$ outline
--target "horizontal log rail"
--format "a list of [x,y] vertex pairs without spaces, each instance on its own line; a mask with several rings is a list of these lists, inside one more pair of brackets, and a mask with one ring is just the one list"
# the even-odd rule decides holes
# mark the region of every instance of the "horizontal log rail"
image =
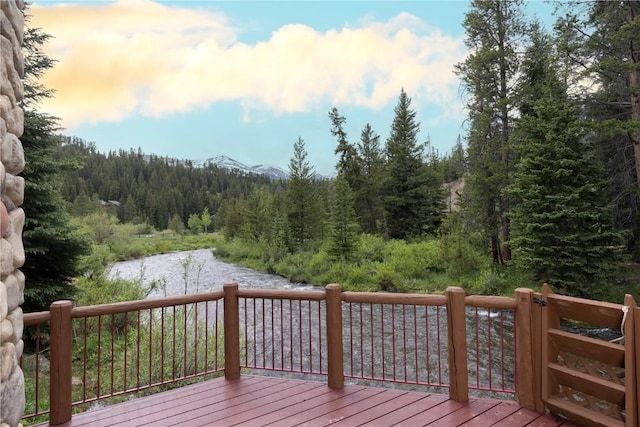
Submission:
[[[72,307],[70,314],[71,318],[77,318],[116,314],[159,308],[211,301],[222,299],[224,295],[223,291],[214,291],[212,292],[147,299],[89,306]],[[43,324],[51,319],[51,311],[24,313],[24,326],[34,326]]]
[[[24,314],[24,325],[36,328],[35,354],[29,357],[33,359],[34,375],[24,375],[32,382],[35,393],[34,409],[25,416],[37,416],[49,413],[50,424],[63,423],[68,420],[74,407],[154,388],[165,387],[224,371],[223,352],[218,326],[223,326],[218,314],[222,314],[221,302],[225,292],[221,291],[79,307],[74,307],[70,301],[55,301],[48,312],[28,313]],[[40,375],[42,347],[50,356],[48,381]],[[43,326],[48,323],[50,328],[48,347],[43,346],[40,335]],[[40,398],[49,396],[49,410],[40,408]],[[117,359],[122,366],[118,370],[113,362]],[[40,388],[49,382],[48,393]]]
[[[39,328],[48,323],[50,328],[50,421],[52,425],[69,421],[74,405],[197,376],[204,355],[216,351],[216,365],[202,372],[224,374],[227,379],[237,378],[245,368],[318,374],[326,376],[329,387],[340,390],[346,378],[401,383],[444,388],[455,401],[467,402],[470,390],[515,395],[523,408],[543,410],[541,377],[546,366],[541,361],[541,324],[545,311],[544,297],[528,289],[517,289],[513,297],[465,295],[463,288],[448,288],[444,295],[342,292],[339,285],[329,285],[323,290],[309,291],[261,289],[241,289],[234,283],[213,292],[75,308],[68,300],[54,303],[49,311],[24,314],[25,325]],[[149,373],[156,363],[151,354],[157,352],[163,356],[159,365],[172,371],[169,380],[149,378],[146,385],[125,385],[136,374],[125,370],[124,390],[112,390],[71,402],[72,361],[101,365],[112,364],[97,372],[99,382],[113,376],[113,354],[124,350],[125,363],[148,364]],[[626,365],[638,363],[635,354],[621,353],[618,347],[604,345],[605,359],[619,361],[624,356]],[[578,311],[611,325],[620,322],[587,305]],[[552,330],[561,346],[582,348],[581,338],[562,339],[562,330]],[[186,358],[188,353],[194,355],[195,374],[187,372],[186,365],[176,368],[174,359]],[[205,333],[216,334],[203,353],[193,350],[204,338]],[[124,341],[134,347],[114,350],[113,336],[124,336]],[[86,349],[87,341],[97,340],[95,347],[106,353],[89,354]],[[569,378],[563,367],[552,366],[559,378]],[[553,302],[556,311],[565,314],[562,299]],[[581,376],[572,380],[574,384],[594,385]],[[84,340],[85,350],[79,353],[72,343]],[[303,357],[311,358],[312,367],[298,366]],[[488,383],[480,379],[481,370],[488,370]],[[141,350],[141,339],[148,347],[148,355]],[[204,319],[204,329],[198,326],[197,319]],[[625,399],[639,399],[634,395],[625,394]],[[364,364],[371,359],[371,372]],[[377,371],[373,367],[377,362],[383,367]],[[478,361],[489,362],[482,369]],[[615,399],[621,400],[619,386]],[[107,331],[102,337],[95,332]],[[81,382],[90,382],[87,375]]]

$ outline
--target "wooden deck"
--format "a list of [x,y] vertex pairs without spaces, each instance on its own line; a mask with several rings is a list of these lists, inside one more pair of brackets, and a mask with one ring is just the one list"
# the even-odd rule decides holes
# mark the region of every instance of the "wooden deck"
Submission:
[[577,425],[550,415],[543,415],[521,408],[517,403],[483,399],[472,399],[466,404],[455,402],[444,395],[355,385],[347,385],[340,391],[331,390],[326,383],[247,375],[242,375],[240,379],[231,381],[219,378],[76,415],[61,427],[97,426],[262,426],[266,425],[283,426],[325,426],[330,424],[337,426],[423,426],[465,426],[544,427],[551,426],[576,427]]

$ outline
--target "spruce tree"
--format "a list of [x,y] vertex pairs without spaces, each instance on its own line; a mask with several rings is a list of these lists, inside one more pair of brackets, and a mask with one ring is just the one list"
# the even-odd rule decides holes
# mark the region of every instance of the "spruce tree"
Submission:
[[445,209],[441,175],[426,166],[424,158],[424,145],[417,142],[419,124],[416,120],[416,112],[411,109],[411,100],[403,89],[395,109],[395,116],[391,126],[391,132],[386,144],[386,172],[383,191],[383,200],[386,218],[386,237],[394,239],[404,239],[435,234],[440,223]]
[[22,175],[25,180],[25,197],[23,208],[26,214],[26,219],[23,231],[23,239],[26,261],[21,269],[26,276],[25,299],[22,310],[29,312],[47,310],[53,301],[65,299],[73,299],[76,293],[73,279],[82,273],[78,261],[81,256],[87,254],[90,249],[88,241],[78,233],[77,229],[72,225],[59,189],[61,188],[60,172],[73,165],[53,156],[62,144],[62,138],[55,134],[58,130],[58,119],[37,110],[38,102],[45,98],[52,96],[52,92],[44,87],[38,80],[46,70],[53,66],[54,62],[42,52],[41,47],[50,36],[44,33],[39,28],[26,28],[24,40],[25,73],[24,77],[25,97],[22,104],[24,115],[24,131],[21,140],[24,149],[26,165]]
[[354,208],[354,195],[343,173],[339,173],[334,183],[333,199],[331,217],[331,226],[330,247],[329,252],[333,257],[344,260],[348,260],[356,249],[358,226],[356,222],[356,216]]
[[289,164],[289,172],[290,178],[287,190],[287,215],[292,247],[298,249],[303,248],[306,243],[322,236],[323,214],[324,210],[318,190],[315,184],[315,171],[308,161],[304,140],[300,137],[294,144],[294,151]]
[[613,217],[605,192],[608,184],[604,170],[596,158],[592,140],[587,135],[576,106],[569,101],[565,88],[550,69],[545,82],[539,85],[541,96],[529,103],[530,112],[519,121],[516,133],[521,158],[513,176],[514,182],[507,190],[514,203],[511,212],[514,261],[532,274],[534,281],[550,283],[560,293],[597,299],[619,264],[614,248],[621,243],[620,234],[613,229]]
[[383,153],[379,141],[379,136],[373,130],[370,124],[367,123],[361,132],[360,142],[357,147],[360,159],[361,159],[362,184],[360,192],[357,196],[361,202],[362,211],[358,212],[360,226],[364,232],[372,234],[381,233],[384,214],[382,201],[380,196],[382,189],[382,184],[384,169],[384,162]]
[[360,186],[361,166],[361,160],[355,147],[349,142],[345,131],[343,125],[346,121],[345,117],[340,115],[336,107],[333,107],[328,114],[332,124],[331,134],[337,138],[338,143],[334,153],[339,157],[336,167],[337,172],[342,173],[353,191],[357,191]]

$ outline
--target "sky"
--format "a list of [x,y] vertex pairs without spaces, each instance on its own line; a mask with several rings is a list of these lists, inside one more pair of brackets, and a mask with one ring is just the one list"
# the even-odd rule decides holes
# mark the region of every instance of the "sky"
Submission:
[[[383,145],[387,138],[401,89],[407,91],[420,124],[419,142],[428,142],[442,154],[450,151],[460,134],[464,137],[464,92],[453,66],[465,59],[463,19],[469,2],[452,0],[396,1],[182,1],[125,0],[115,1],[33,1],[29,9],[28,27],[38,27],[53,36],[42,50],[58,63],[42,77],[42,84],[55,91],[55,96],[41,103],[40,110],[60,118],[63,134],[76,136],[95,143],[100,152],[123,149],[182,159],[200,160],[225,155],[250,166],[262,164],[288,169],[295,140],[304,139],[309,162],[319,174],[334,175],[336,141],[330,131],[329,110],[334,106],[346,119],[345,129],[351,143],[358,143],[362,128],[369,122]],[[550,15],[551,6],[541,1],[529,1],[526,8],[544,20]]]

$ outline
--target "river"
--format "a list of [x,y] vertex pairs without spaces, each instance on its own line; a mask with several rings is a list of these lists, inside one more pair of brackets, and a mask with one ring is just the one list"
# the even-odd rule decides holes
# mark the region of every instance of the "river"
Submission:
[[157,297],[220,290],[225,283],[237,282],[240,287],[253,288],[288,289],[319,289],[313,286],[293,283],[280,276],[264,273],[244,267],[220,261],[214,255],[214,249],[201,249],[191,251],[175,252],[147,257],[142,259],[120,262],[116,263],[109,272],[109,277],[119,277],[124,279],[139,280],[145,287],[154,287],[148,297]]
[[[400,382],[411,381],[433,384],[444,384],[448,381],[446,314],[446,308],[408,306],[406,317],[398,316],[406,310],[402,306],[384,305],[354,305],[344,304],[343,308],[344,328],[343,335],[347,342],[367,344],[345,348],[345,373],[352,372],[354,377],[369,378],[384,376],[384,371],[403,369]],[[148,297],[158,297],[219,290],[226,283],[237,282],[241,288],[254,288],[322,290],[318,287],[291,282],[280,276],[264,273],[218,260],[211,248],[152,256],[142,259],[116,263],[109,272],[110,277],[139,280],[145,286],[153,288]],[[504,374],[505,365],[513,367],[513,318],[511,312],[479,310],[468,308],[467,315],[470,385],[480,387],[506,381],[507,388],[514,387],[513,371]],[[313,344],[310,358],[299,363],[326,367],[326,356],[319,348],[326,337],[324,329],[324,304],[283,306],[270,302],[257,304],[241,301],[241,312],[247,312],[249,319],[271,319],[267,324],[244,325],[246,339],[255,338],[253,350],[246,350],[265,366],[281,364],[283,357],[276,355],[266,356],[260,352],[282,342],[278,328],[273,327],[274,318],[287,319],[290,311],[295,312],[294,318],[309,318],[308,332],[303,333],[301,325],[288,326],[296,339],[314,334],[320,336],[318,344],[307,341],[309,347]],[[266,336],[254,333],[268,328],[271,322],[271,331]],[[285,341],[282,355],[294,350]],[[410,325],[424,325],[414,329]],[[363,319],[367,325],[363,328]]]

